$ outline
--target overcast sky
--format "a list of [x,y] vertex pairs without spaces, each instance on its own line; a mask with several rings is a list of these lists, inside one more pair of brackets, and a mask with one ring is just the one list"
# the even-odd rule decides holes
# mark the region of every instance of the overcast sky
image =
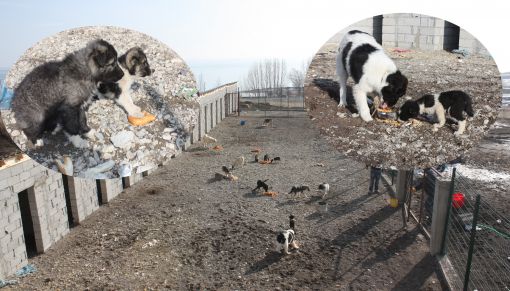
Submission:
[[462,27],[479,39],[490,51],[501,71],[510,71],[510,55],[508,31],[506,1],[448,1],[442,0],[408,1],[327,1],[323,0],[303,1],[255,0],[251,1],[217,0],[159,1],[126,0],[118,1],[95,0],[81,1],[48,1],[0,0],[0,18],[1,40],[0,67],[9,67],[30,47],[41,39],[61,31],[81,26],[100,25],[111,25],[133,29],[155,37],[176,51],[190,66],[196,75],[203,74],[209,87],[214,87],[214,83],[235,81],[242,78],[251,64],[257,60],[271,57],[284,58],[291,67],[298,67],[304,61],[312,57],[320,46],[338,31],[349,25],[365,18],[380,14],[406,12],[421,13],[445,19]]

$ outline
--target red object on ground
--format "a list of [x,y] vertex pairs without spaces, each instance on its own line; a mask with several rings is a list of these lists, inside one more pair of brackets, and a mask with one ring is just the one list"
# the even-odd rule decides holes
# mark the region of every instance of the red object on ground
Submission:
[[464,206],[465,202],[465,198],[463,193],[457,192],[458,193],[454,193],[452,199],[452,204],[454,208],[458,209]]

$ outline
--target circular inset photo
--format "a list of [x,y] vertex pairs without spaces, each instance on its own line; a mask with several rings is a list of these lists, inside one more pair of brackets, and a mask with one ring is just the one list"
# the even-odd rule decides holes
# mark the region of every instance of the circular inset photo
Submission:
[[198,116],[196,81],[191,71],[182,58],[164,44],[145,34],[127,29],[112,27],[83,27],[64,31],[44,39],[25,52],[9,71],[2,89],[1,120],[3,131],[9,134],[17,146],[42,165],[69,175],[90,178],[114,178],[142,172],[154,167],[176,155],[186,145]]
[[315,55],[308,69],[305,81],[305,101],[310,117],[323,134],[343,153],[371,165],[381,165],[386,168],[395,167],[399,169],[424,168],[435,166],[463,157],[468,150],[477,144],[495,121],[502,103],[502,85],[499,71],[495,62],[483,45],[473,36],[453,23],[434,17],[417,14],[402,13],[381,15],[366,19],[342,30],[325,43]]

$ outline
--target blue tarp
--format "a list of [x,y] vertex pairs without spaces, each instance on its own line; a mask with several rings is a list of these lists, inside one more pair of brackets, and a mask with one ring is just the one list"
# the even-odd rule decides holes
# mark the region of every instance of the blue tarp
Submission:
[[0,90],[0,109],[10,109],[11,107],[11,103],[14,96],[13,90],[7,87],[4,81]]

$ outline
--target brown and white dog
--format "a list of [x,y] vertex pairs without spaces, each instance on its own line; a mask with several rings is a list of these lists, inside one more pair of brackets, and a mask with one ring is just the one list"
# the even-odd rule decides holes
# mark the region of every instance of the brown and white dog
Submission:
[[134,81],[134,77],[144,77],[149,76],[154,72],[150,67],[145,54],[141,48],[137,47],[133,47],[124,54],[118,58],[119,65],[124,73],[124,77],[115,83],[100,83],[98,90],[105,98],[113,99],[127,112],[128,116],[139,118],[144,117],[143,111],[138,106],[134,104],[130,93],[131,87]]

